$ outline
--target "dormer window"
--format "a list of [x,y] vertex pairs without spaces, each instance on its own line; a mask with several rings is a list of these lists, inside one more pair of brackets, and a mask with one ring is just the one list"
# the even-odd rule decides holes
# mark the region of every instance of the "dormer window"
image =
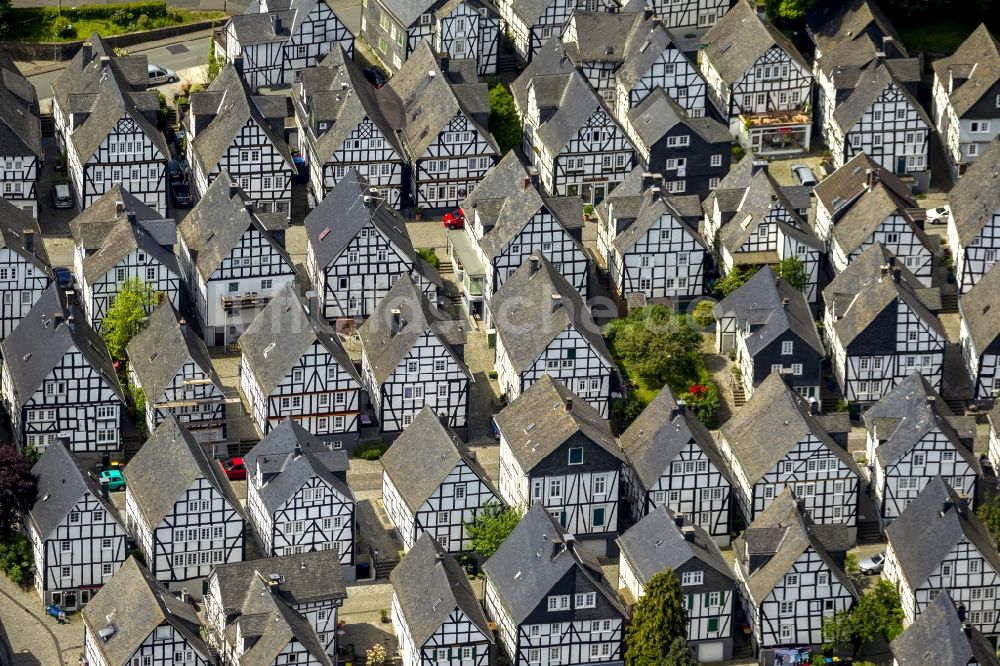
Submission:
[[432,21],[432,16],[428,13],[420,15],[420,25],[430,25]]
[[699,585],[703,583],[704,571],[690,571],[682,573],[681,586]]
[[317,126],[318,130],[318,131],[322,132],[327,130],[329,127],[329,123],[327,122],[319,122]]

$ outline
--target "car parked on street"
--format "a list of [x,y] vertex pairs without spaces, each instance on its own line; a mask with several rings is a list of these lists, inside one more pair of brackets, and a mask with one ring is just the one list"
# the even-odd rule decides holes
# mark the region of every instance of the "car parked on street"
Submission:
[[113,491],[124,489],[126,484],[123,472],[119,469],[102,470],[99,475],[102,484],[106,483],[108,490]]
[[381,89],[388,82],[388,78],[384,72],[377,67],[371,66],[363,68],[363,76],[377,89]]
[[58,209],[69,209],[73,208],[74,204],[72,192],[68,184],[60,183],[52,186],[51,194],[54,207]]
[[882,572],[885,561],[885,553],[881,552],[869,558],[863,560],[858,563],[859,569],[864,575],[874,575]]
[[464,211],[460,208],[459,208],[445,214],[443,218],[443,225],[447,230],[464,229]]
[[934,225],[947,224],[950,213],[950,206],[946,205],[944,206],[938,207],[931,209],[927,209],[926,214],[926,218],[929,223]]
[[175,83],[178,79],[177,74],[171,69],[157,66],[153,64],[148,64],[148,85],[155,86],[170,83]]
[[74,282],[74,276],[69,268],[64,266],[53,267],[53,273],[56,279],[58,288],[63,289],[69,289],[73,288]]
[[791,171],[793,176],[798,183],[803,186],[815,186],[817,183],[817,179],[809,166],[800,164],[798,165],[791,165]]
[[180,207],[188,207],[192,206],[193,202],[190,186],[185,182],[175,181],[170,184],[170,190],[175,206]]
[[245,480],[247,475],[247,471],[244,463],[242,457],[236,457],[226,460],[219,460],[219,464],[223,472],[227,478],[232,481],[239,480]]

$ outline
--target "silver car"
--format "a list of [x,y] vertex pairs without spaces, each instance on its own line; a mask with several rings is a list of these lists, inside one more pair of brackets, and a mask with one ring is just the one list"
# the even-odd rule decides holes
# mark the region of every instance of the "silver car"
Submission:
[[68,209],[73,208],[73,197],[70,189],[67,184],[55,184],[52,188],[51,192],[54,207],[58,209]]
[[793,176],[800,185],[805,186],[815,186],[817,183],[816,177],[808,165],[791,165],[791,171]]
[[873,575],[882,572],[885,561],[885,553],[883,552],[863,560],[858,563],[859,570],[865,575]]
[[148,85],[154,86],[169,83],[175,83],[178,79],[177,74],[171,69],[148,64]]

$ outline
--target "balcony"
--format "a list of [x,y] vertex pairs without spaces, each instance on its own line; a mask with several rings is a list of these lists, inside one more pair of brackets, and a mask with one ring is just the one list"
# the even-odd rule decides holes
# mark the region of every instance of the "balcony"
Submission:
[[811,115],[801,110],[774,110],[776,111],[758,112],[741,112],[740,117],[745,127],[765,127],[783,125],[797,125],[808,124],[812,122]]
[[261,295],[256,292],[248,292],[241,295],[221,295],[221,302],[224,309],[228,312],[235,312],[241,310],[262,308],[267,305],[271,297],[270,295]]

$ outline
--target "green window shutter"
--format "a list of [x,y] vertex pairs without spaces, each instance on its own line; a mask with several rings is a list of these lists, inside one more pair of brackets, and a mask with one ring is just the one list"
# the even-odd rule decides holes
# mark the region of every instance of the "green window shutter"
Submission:
[[688,609],[693,609],[694,594],[690,594],[688,596],[687,594],[688,605]]
[[703,606],[707,608],[708,607],[710,606],[710,594],[706,592],[703,596]]
[[720,606],[724,606],[726,602],[726,594],[723,590],[723,592],[720,592]]
[[709,618],[708,623],[708,632],[714,632],[718,631],[719,625],[719,620],[716,616],[712,618]]

